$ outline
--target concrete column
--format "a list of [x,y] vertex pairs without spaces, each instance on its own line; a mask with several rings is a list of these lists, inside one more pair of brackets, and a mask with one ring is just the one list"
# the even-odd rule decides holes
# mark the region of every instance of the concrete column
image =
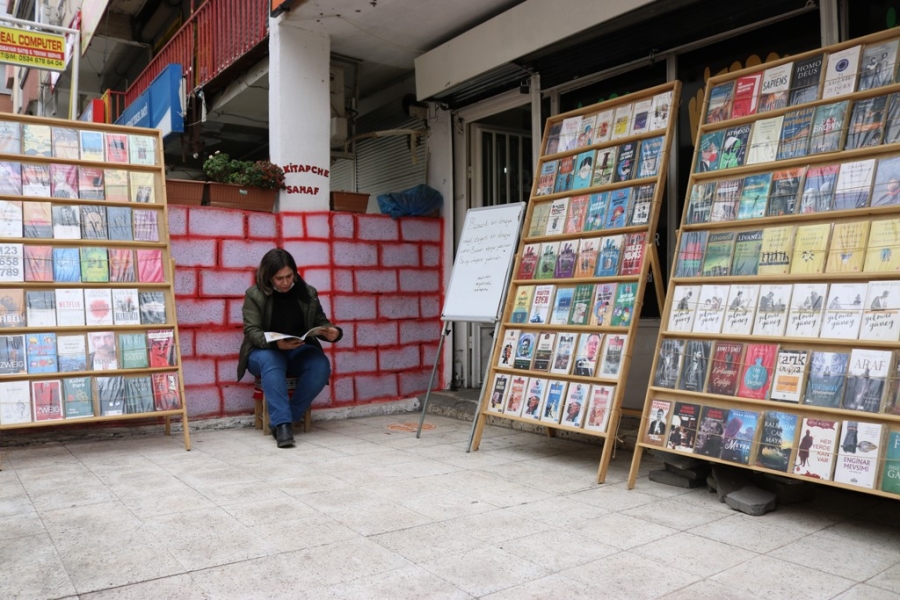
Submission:
[[270,19],[269,50],[270,59],[269,82],[269,135],[271,160],[285,169],[287,189],[279,192],[278,211],[321,211],[329,209],[330,141],[330,38],[325,34],[305,29],[283,17]]

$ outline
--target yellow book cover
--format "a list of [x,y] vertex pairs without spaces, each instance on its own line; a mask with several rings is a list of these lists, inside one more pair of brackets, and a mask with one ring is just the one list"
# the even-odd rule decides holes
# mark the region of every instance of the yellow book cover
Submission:
[[872,222],[868,242],[864,270],[866,272],[895,272],[900,271],[900,219],[886,219]]
[[515,294],[513,308],[511,318],[511,323],[526,323],[528,320],[528,316],[531,306],[535,285],[526,285],[518,288]]
[[866,251],[866,244],[869,233],[869,221],[840,222],[834,225],[831,243],[828,254],[825,271],[829,273],[862,272]]
[[832,224],[828,223],[797,226],[790,272],[792,274],[823,273],[827,256],[828,245]]
[[768,275],[787,274],[790,268],[795,226],[783,226],[779,227],[769,227],[763,230],[760,258],[757,272],[759,276]]
[[131,196],[131,201],[137,203],[155,203],[154,182],[154,174],[145,172],[130,172]]
[[106,200],[117,202],[129,202],[129,178],[127,170],[115,169],[104,169],[104,179],[106,191]]

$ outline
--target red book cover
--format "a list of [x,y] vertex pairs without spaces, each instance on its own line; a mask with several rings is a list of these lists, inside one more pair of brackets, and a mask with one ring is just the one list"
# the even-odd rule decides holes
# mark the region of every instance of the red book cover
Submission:
[[104,171],[102,168],[88,167],[78,167],[78,178],[79,198],[84,199],[101,200],[105,199]]
[[58,379],[54,381],[36,381],[31,383],[34,408],[35,421],[45,421],[63,419],[62,404],[61,383]]
[[772,380],[778,347],[776,344],[748,344],[745,353],[737,395],[739,397],[763,400],[768,397],[768,393]]
[[534,244],[527,244],[524,248],[523,255],[519,265],[519,270],[517,276],[518,279],[533,279],[536,269],[539,257],[539,250],[540,246],[539,242]]
[[735,87],[734,98],[732,106],[731,118],[736,118],[755,114],[757,111],[761,80],[763,74],[760,72],[740,77],[736,82]]
[[138,281],[146,283],[155,282],[164,282],[162,259],[162,253],[160,249],[136,249],[138,268]]
[[152,381],[154,404],[157,411],[171,410],[180,408],[180,398],[177,373],[152,373]]
[[107,162],[124,163],[129,163],[128,146],[128,138],[127,134],[117,134],[107,133],[104,135],[105,145],[105,156]]
[[108,248],[109,266],[109,281],[114,283],[135,282],[135,277],[133,251],[127,248]]
[[53,282],[52,250],[51,246],[32,246],[26,245],[24,248],[24,259],[25,281]]
[[55,198],[74,199],[78,198],[78,171],[76,165],[50,164],[50,178],[51,196]]
[[156,367],[176,366],[174,336],[173,330],[147,330],[147,336],[150,350],[149,355],[149,365],[151,368]]
[[723,395],[734,396],[738,386],[738,381],[741,365],[741,356],[743,348],[743,343],[728,341],[717,341],[713,351],[710,374],[707,383],[707,393]]
[[628,234],[625,237],[623,257],[619,275],[635,275],[640,274],[642,268],[646,244],[646,232],[640,232],[636,233]]
[[589,202],[589,196],[585,195],[571,198],[569,205],[569,210],[564,227],[564,233],[578,233],[582,231],[585,218]]

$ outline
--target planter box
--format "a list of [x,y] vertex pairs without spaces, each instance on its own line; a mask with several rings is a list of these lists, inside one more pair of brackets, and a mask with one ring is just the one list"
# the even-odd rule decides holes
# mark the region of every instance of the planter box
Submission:
[[343,211],[361,213],[366,213],[369,199],[369,194],[340,191],[332,191],[330,197],[330,208],[334,211]]
[[234,184],[208,182],[209,194],[209,205],[222,208],[228,208],[264,212],[272,212],[277,198],[278,190],[270,190],[251,187],[245,187]]
[[203,200],[206,182],[204,181],[168,179],[165,181],[166,187],[166,194],[167,204],[174,204],[196,206],[200,206]]

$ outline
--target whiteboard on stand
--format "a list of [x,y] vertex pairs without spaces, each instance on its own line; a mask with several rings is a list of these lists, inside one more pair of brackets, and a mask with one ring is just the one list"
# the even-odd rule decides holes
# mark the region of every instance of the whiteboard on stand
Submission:
[[443,321],[496,322],[500,316],[500,311],[510,275],[525,208],[525,202],[471,209],[467,211],[452,270],[441,317]]

